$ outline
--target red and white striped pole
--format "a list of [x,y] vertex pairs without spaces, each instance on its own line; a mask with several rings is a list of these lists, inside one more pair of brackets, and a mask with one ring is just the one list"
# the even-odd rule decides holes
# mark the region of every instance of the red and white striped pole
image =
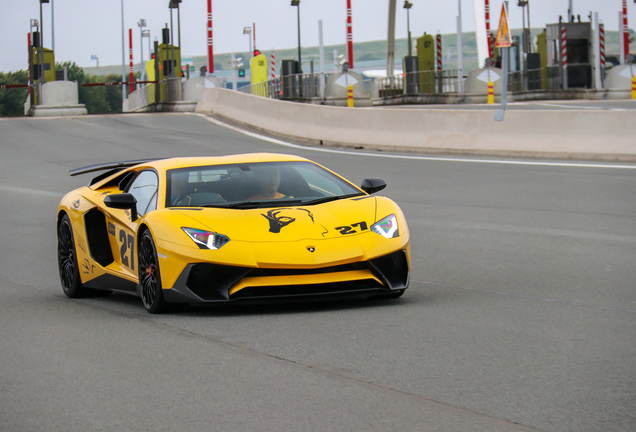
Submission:
[[32,46],[31,37],[31,32],[29,32],[28,35],[28,60],[29,64],[27,70],[27,84],[30,85],[26,88],[28,89],[27,93],[28,95],[30,94],[31,86],[31,61],[32,51],[31,44]]
[[627,0],[622,0],[622,24],[623,46],[623,51],[624,49],[623,57],[625,60],[630,52],[629,41],[629,30],[628,26],[627,7]]
[[605,71],[606,64],[605,53],[605,38],[604,25],[600,23],[599,28],[599,41],[600,61],[601,71]]
[[271,79],[274,81],[276,78],[275,56],[275,55],[274,51],[272,51],[271,54]]
[[132,28],[130,28],[129,31],[129,88],[131,93],[134,92],[135,88],[134,83],[134,78],[133,55],[133,45],[132,32]]
[[437,63],[436,61],[437,71],[441,71],[442,69],[442,38],[441,34],[437,34],[436,37],[436,55]]
[[567,40],[566,29],[563,25],[561,32],[561,38],[562,66],[562,79],[563,89],[568,89],[568,73],[567,69],[568,65],[567,44]]
[[492,37],[490,27],[490,11],[489,0],[485,0],[485,17],[486,33],[488,50],[488,54],[489,58],[492,58],[494,54],[493,51]]
[[214,72],[213,45],[213,31],[212,8],[212,0],[207,0],[207,34],[208,56],[208,71],[210,74]]
[[351,0],[347,0],[347,37],[348,55],[349,69],[353,69],[354,65],[353,60],[353,53],[352,30],[352,19]]

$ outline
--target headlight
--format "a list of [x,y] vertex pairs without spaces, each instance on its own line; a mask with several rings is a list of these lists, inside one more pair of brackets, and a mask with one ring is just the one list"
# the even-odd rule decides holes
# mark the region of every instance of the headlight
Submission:
[[219,249],[228,242],[231,240],[228,237],[220,234],[208,231],[198,229],[182,227],[185,233],[202,249],[206,249],[215,250]]
[[399,237],[399,230],[397,220],[395,214],[391,214],[377,222],[371,226],[371,230],[376,233],[381,235],[387,239]]

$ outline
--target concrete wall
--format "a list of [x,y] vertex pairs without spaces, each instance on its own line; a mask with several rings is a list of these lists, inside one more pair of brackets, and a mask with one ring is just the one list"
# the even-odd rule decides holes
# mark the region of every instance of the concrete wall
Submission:
[[548,110],[506,111],[504,121],[494,121],[494,110],[440,110],[413,108],[349,108],[315,105],[273,100],[224,89],[206,89],[195,111],[275,136],[312,144],[332,145],[430,153],[451,153],[516,156],[601,159],[608,160],[636,160],[636,124],[633,111],[586,110],[576,111],[568,110],[552,111]]
[[28,100],[25,106],[25,113],[37,117],[60,116],[65,116],[86,115],[87,111],[84,105],[78,103],[78,84],[74,81],[53,81],[42,84],[42,96],[41,105],[30,106]]
[[[182,100],[170,100],[159,104],[155,104],[155,86],[159,84],[151,84],[139,87],[127,97],[123,104],[123,112],[130,112],[167,111],[188,112],[192,112],[196,104],[201,98],[205,89],[219,87],[222,83],[216,78],[211,76],[209,77],[195,77],[185,81],[175,80],[171,82],[172,88],[168,92],[168,96],[174,98],[182,94]],[[181,89],[174,89],[178,85],[182,85]]]

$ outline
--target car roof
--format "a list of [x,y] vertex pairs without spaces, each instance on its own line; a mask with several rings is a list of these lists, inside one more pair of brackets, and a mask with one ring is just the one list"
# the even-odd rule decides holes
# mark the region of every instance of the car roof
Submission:
[[137,171],[141,169],[154,169],[160,172],[164,172],[169,170],[190,167],[244,163],[279,162],[295,161],[304,162],[312,162],[309,160],[295,155],[271,153],[249,153],[245,154],[240,154],[220,156],[188,157],[180,157],[150,160],[142,160],[123,162],[114,162],[94,165],[87,167],[75,169],[70,171],[71,176],[91,172],[105,170],[111,170],[92,179],[89,185],[93,188],[100,188],[122,175],[124,169],[133,170]]
[[180,168],[188,167],[225,164],[242,163],[277,162],[284,161],[308,161],[308,159],[293,155],[270,153],[250,153],[246,154],[242,154],[219,156],[191,157],[182,157],[162,159],[140,165],[152,167],[158,170],[163,171]]

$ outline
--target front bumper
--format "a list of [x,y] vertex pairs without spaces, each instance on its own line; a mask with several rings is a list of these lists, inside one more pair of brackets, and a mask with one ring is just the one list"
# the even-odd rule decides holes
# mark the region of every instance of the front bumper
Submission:
[[164,290],[165,301],[172,303],[212,303],[282,298],[357,295],[369,296],[398,293],[408,288],[410,274],[407,251],[401,250],[390,254],[367,261],[335,266],[309,269],[285,269],[253,268],[201,263],[187,265],[172,288]]

